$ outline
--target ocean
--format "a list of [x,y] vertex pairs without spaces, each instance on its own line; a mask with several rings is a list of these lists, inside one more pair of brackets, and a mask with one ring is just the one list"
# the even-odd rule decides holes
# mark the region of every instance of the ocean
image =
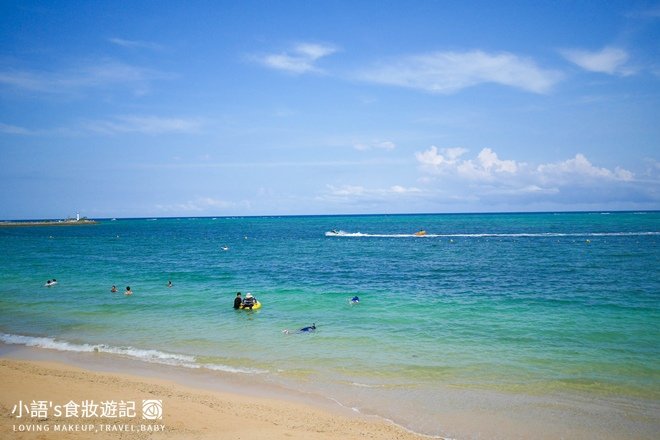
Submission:
[[[463,419],[479,415],[484,425],[499,420],[557,420],[582,432],[611,432],[613,438],[653,438],[660,430],[660,212],[591,212],[587,213],[552,213],[107,219],[95,225],[0,228],[0,342],[62,351],[107,353],[120,357],[237,377],[320,396],[361,413],[381,417],[422,434],[463,438],[496,438],[467,428],[480,423]],[[263,305],[258,311],[238,311],[231,308],[237,291],[252,293]],[[315,324],[317,331],[298,335],[296,329]],[[57,285],[45,288],[45,281],[56,278]],[[134,291],[132,297],[122,294],[127,285]],[[359,305],[349,303],[352,296],[360,297]],[[422,228],[426,236],[414,236]]]

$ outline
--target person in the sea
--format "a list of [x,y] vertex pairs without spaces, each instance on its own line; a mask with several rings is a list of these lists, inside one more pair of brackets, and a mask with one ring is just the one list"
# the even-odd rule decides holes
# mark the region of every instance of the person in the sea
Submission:
[[360,302],[360,300],[358,296],[354,296],[350,301],[352,304],[356,304]]
[[314,322],[312,326],[304,327],[297,331],[301,333],[307,332],[311,332],[316,330],[316,327]]
[[132,295],[133,293],[130,287],[131,286],[126,286],[126,291],[124,292],[126,296],[127,295]]
[[112,285],[111,290],[112,293],[116,293],[117,291],[117,289],[115,285]]
[[167,287],[169,288],[173,287],[173,285],[171,281],[168,281],[168,283]]
[[243,308],[252,309],[255,304],[256,304],[256,300],[250,292],[248,292],[243,300],[242,304]]
[[[313,323],[312,326],[304,327],[295,332],[296,333],[307,333],[314,332],[316,329],[315,323]],[[285,329],[283,332],[285,334],[291,334],[291,331]]]
[[242,301],[241,292],[237,292],[236,296],[234,300],[233,308],[235,309],[239,309],[242,303]]
[[49,279],[48,281],[47,279],[46,286],[50,286],[52,283],[53,282]]

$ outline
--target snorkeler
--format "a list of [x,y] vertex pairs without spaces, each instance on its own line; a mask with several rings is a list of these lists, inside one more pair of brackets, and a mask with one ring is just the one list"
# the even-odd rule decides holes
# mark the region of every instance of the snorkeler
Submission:
[[[313,323],[312,326],[304,327],[300,329],[293,333],[306,333],[314,332],[316,329],[315,323]],[[282,333],[287,334],[293,334],[292,332],[286,329],[282,331]]]

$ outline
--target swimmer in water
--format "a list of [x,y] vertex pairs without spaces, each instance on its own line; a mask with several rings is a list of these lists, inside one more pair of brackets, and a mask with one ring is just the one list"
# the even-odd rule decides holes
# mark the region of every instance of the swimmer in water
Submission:
[[127,290],[123,293],[126,295],[132,295],[133,293],[131,289],[130,290],[130,286],[127,286],[126,289]]
[[[315,331],[316,329],[315,322],[312,326],[304,327],[300,329],[293,333],[310,333]],[[286,329],[282,331],[285,334],[292,334],[292,332]]]
[[117,291],[117,289],[115,285],[112,285],[111,290],[112,293],[116,293]]
[[355,297],[351,298],[350,303],[353,304],[357,304],[361,301],[360,300],[358,296],[353,296]]
[[173,287],[173,285],[171,281],[168,281],[168,283],[167,287],[169,288]]

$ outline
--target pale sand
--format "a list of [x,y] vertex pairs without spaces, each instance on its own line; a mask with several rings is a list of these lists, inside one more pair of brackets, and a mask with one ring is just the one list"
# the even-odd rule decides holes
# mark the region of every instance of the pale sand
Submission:
[[[249,440],[254,439],[292,440],[329,439],[382,439],[419,440],[426,437],[414,434],[388,422],[342,414],[292,402],[191,388],[171,381],[119,374],[93,372],[59,363],[0,359],[0,410],[2,414],[0,430],[0,438],[19,439],[195,439]],[[31,419],[26,415],[19,419],[11,412],[20,401],[28,405],[34,400],[51,402],[55,405],[63,405],[71,401],[78,403],[91,400],[97,403],[104,401],[136,401],[137,417],[120,419],[104,418],[55,418],[50,410],[48,420]],[[55,425],[88,425],[120,425],[165,425],[165,432],[54,432]],[[163,419],[155,421],[141,420],[142,399],[163,399]],[[21,426],[49,425],[49,432],[18,432]]]

